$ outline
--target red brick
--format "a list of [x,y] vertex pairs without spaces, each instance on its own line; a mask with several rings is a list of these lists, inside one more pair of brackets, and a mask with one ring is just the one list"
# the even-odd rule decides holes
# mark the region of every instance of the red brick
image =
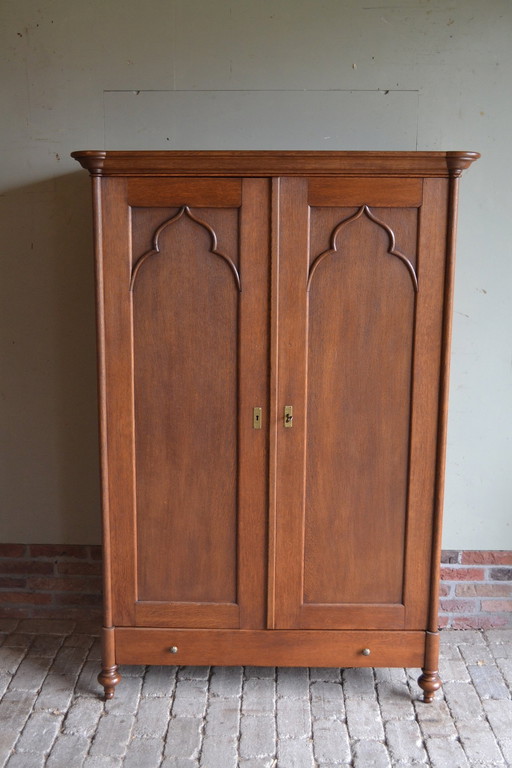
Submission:
[[4,635],[11,633],[15,633],[17,626],[17,622],[8,620],[4,621],[0,621],[0,632]]
[[441,567],[441,579],[444,581],[484,581],[484,570],[481,568],[459,568]]
[[460,583],[456,584],[455,593],[457,597],[505,597],[512,596],[512,584],[504,582],[479,584],[477,583]]
[[82,575],[101,575],[102,571],[102,566],[101,562],[58,562],[56,565],[57,574]]
[[101,625],[101,608],[96,606],[53,605],[49,606],[34,607],[34,614],[37,614],[37,618],[42,618],[55,620],[56,619],[70,621],[83,620],[81,621],[92,620],[97,620]]
[[445,583],[441,583],[439,589],[440,598],[441,597],[445,597],[449,595],[451,590],[451,586],[449,584]]
[[75,621],[82,621],[95,626],[97,632],[102,623],[102,610],[100,607],[90,606],[69,606],[63,605],[54,608],[54,616],[61,617],[66,617],[66,619],[72,619]]
[[56,626],[60,623],[66,623],[83,622],[97,625],[101,625],[101,610],[93,607],[77,607],[46,605],[0,605],[0,617],[13,618],[32,621],[51,620],[52,625]]
[[460,558],[461,552],[457,550],[443,550],[441,553],[441,563],[446,564],[455,564],[460,562]]
[[512,551],[503,550],[495,551],[462,551],[462,564],[480,564],[503,565],[512,565]]
[[24,556],[27,545],[23,544],[16,544],[2,543],[0,546],[0,558],[15,557],[20,557]]
[[83,617],[77,624],[74,631],[77,634],[95,635],[96,636],[101,635],[102,621],[102,608],[95,609],[93,608],[83,612]]
[[0,618],[25,618],[28,616],[33,616],[38,610],[37,606],[32,606],[28,607],[26,606],[12,605],[0,604]]
[[505,581],[512,581],[512,568],[490,568],[489,571],[489,575],[491,580]]
[[52,602],[52,596],[49,594],[45,594],[30,592],[23,592],[4,592],[0,593],[1,602],[16,603],[45,604]]
[[27,634],[44,635],[69,634],[73,631],[74,623],[68,619],[63,619],[61,615],[58,622],[42,621],[41,619],[40,610],[47,610],[45,609],[38,609],[38,616],[35,618],[28,618],[20,623],[17,630]]
[[440,629],[444,628],[448,626],[449,618],[449,617],[445,615],[441,615],[439,616],[438,617],[438,628]]
[[30,544],[30,551],[31,557],[51,557],[49,558],[61,557],[87,559],[88,555],[87,548],[85,545],[68,545],[46,544]]
[[452,627],[455,629],[489,629],[499,627],[503,627],[507,625],[507,620],[506,615],[491,616],[487,615],[477,614],[476,615],[463,617],[457,617],[452,620]]
[[9,560],[0,560],[0,573],[5,574],[49,574],[53,573],[54,566],[53,563],[48,562],[34,561],[25,559]]
[[90,545],[89,547],[90,557],[91,559],[96,560],[102,560],[102,551],[103,549],[101,545]]
[[478,601],[449,599],[440,601],[440,607],[441,611],[449,613],[457,612],[458,613],[473,613],[477,611],[478,607]]
[[60,576],[58,577],[29,577],[27,581],[28,588],[35,590],[50,591],[54,592],[65,591],[71,591],[90,594],[101,592],[102,581],[99,577],[75,576]]
[[102,601],[102,597],[101,594],[95,594],[73,593],[65,592],[63,593],[58,593],[54,595],[54,601],[56,605],[101,605]]
[[[0,588],[9,588],[7,589],[24,588],[26,585],[26,580],[22,578],[16,577],[0,577]],[[0,591],[0,600],[2,593]]]
[[482,611],[489,612],[508,612],[512,611],[512,600],[483,600],[481,604]]

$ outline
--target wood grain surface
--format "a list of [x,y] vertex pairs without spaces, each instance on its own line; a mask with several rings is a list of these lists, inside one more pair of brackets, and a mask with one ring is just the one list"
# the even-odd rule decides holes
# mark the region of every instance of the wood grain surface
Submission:
[[[101,680],[109,697],[119,680],[118,663],[355,666],[424,666],[421,684],[429,701],[438,687],[436,610],[446,432],[449,348],[458,177],[479,155],[466,152],[401,153],[329,152],[86,152],[72,153],[94,177],[105,574],[105,658]],[[253,411],[261,407],[261,428],[254,430]],[[293,407],[293,421],[286,426],[284,408]]]

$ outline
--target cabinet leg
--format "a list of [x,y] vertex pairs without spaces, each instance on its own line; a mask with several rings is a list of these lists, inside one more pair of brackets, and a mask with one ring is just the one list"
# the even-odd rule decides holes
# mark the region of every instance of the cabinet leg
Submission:
[[114,695],[115,686],[120,682],[121,678],[116,662],[115,649],[115,631],[113,627],[103,627],[101,636],[102,642],[102,669],[97,679],[104,689],[104,700],[112,699]]
[[423,691],[423,701],[428,704],[434,700],[435,692],[441,688],[441,680],[437,671],[430,671],[426,669],[422,669],[422,674],[418,679],[418,684]]
[[118,671],[118,665],[114,665],[110,667],[104,667],[98,676],[98,682],[104,687],[104,696],[105,700],[113,699],[115,687],[120,681],[121,677]]

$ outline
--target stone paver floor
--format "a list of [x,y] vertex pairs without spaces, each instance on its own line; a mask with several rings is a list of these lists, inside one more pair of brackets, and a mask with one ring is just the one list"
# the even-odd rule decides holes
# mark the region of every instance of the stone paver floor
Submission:
[[163,667],[122,667],[123,678],[112,701],[104,703],[96,679],[100,656],[99,641],[90,627],[70,621],[0,619],[0,768],[208,768],[334,768],[388,768],[392,766],[430,766],[437,768],[512,766],[512,630],[444,631],[441,636],[443,692],[431,706],[419,702],[418,670],[388,669],[327,669]]

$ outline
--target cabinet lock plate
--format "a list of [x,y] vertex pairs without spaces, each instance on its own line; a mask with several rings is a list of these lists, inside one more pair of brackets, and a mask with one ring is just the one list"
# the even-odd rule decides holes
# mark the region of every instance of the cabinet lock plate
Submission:
[[287,428],[291,428],[293,424],[293,406],[289,405],[284,407],[284,427]]
[[253,410],[253,428],[256,429],[260,429],[262,428],[261,424],[262,420],[262,408],[260,407],[254,407]]

